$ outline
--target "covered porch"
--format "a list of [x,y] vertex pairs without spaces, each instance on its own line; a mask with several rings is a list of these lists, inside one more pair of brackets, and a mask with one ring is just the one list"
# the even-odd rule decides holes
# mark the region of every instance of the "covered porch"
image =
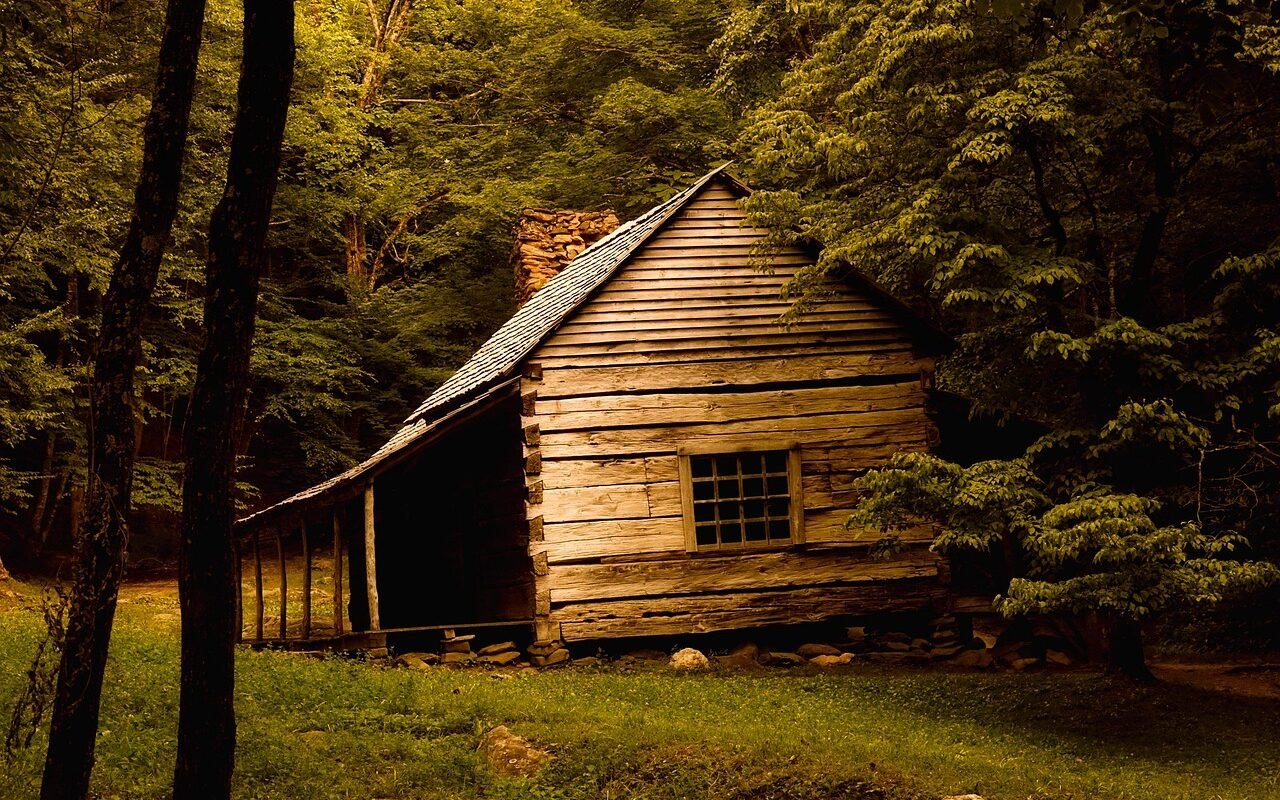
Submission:
[[407,425],[371,458],[345,473],[242,520],[236,527],[240,584],[237,609],[242,644],[308,649],[366,649],[382,647],[393,639],[483,628],[532,629],[534,618],[534,578],[528,543],[518,381],[508,381],[430,422],[418,421]]

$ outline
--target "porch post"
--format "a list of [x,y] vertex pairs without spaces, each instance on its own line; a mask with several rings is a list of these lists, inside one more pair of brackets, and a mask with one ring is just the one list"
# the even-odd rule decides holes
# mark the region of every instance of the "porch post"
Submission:
[[370,631],[380,631],[379,606],[376,571],[375,536],[374,489],[372,480],[365,489],[364,498],[364,539],[366,582],[370,624]]

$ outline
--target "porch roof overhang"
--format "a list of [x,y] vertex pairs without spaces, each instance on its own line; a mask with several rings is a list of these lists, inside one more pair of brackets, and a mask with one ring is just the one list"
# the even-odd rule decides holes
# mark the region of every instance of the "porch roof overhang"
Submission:
[[450,409],[439,409],[440,413],[428,420],[420,418],[404,426],[376,452],[359,464],[334,477],[302,491],[282,501],[238,520],[235,526],[242,531],[260,527],[298,516],[318,507],[333,506],[358,496],[380,475],[420,453],[445,436],[475,419],[518,392],[519,376],[501,382]]

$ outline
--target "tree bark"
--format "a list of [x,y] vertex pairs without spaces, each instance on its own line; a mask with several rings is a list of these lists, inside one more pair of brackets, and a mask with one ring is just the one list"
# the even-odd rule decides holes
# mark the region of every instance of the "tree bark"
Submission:
[[1122,619],[1111,619],[1106,626],[1106,640],[1107,650],[1106,673],[1117,674],[1142,682],[1154,682],[1155,678],[1146,663],[1141,626],[1134,621]]
[[182,624],[180,702],[174,800],[229,798],[235,750],[234,681],[234,649],[236,638],[236,558],[233,538],[235,465],[248,391],[251,347],[270,214],[276,185],[294,65],[294,8],[291,0],[244,0],[244,48],[236,116],[224,192],[210,219],[204,318],[206,334],[188,412],[179,571],[179,588]]
[[168,0],[152,103],[144,128],[143,155],[130,224],[105,297],[91,386],[90,457],[85,515],[76,542],[68,623],[51,716],[51,727],[41,789],[41,800],[78,800],[87,796],[93,762],[102,684],[119,587],[124,569],[128,536],[126,520],[130,508],[135,450],[134,377],[140,357],[141,329],[175,217],[204,16],[205,0]]

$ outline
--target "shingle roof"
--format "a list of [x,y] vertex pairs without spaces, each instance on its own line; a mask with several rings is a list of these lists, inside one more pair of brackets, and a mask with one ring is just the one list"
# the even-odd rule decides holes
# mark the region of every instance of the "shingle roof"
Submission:
[[705,175],[691,187],[636,219],[624,224],[585,250],[540,290],[488,339],[466,363],[434,392],[405,420],[406,425],[425,418],[432,412],[511,372],[551,332],[556,328],[625,262],[627,258],[709,181],[724,170],[723,165]]
[[482,406],[513,379],[523,359],[595,292],[630,256],[711,180],[724,171],[726,164],[704,175],[694,185],[635,219],[624,224],[583,251],[512,316],[463,365],[406,418],[401,429],[369,458],[344,472],[240,520],[241,525],[304,506],[307,501],[337,493],[387,463],[396,461],[395,456],[469,409]]

